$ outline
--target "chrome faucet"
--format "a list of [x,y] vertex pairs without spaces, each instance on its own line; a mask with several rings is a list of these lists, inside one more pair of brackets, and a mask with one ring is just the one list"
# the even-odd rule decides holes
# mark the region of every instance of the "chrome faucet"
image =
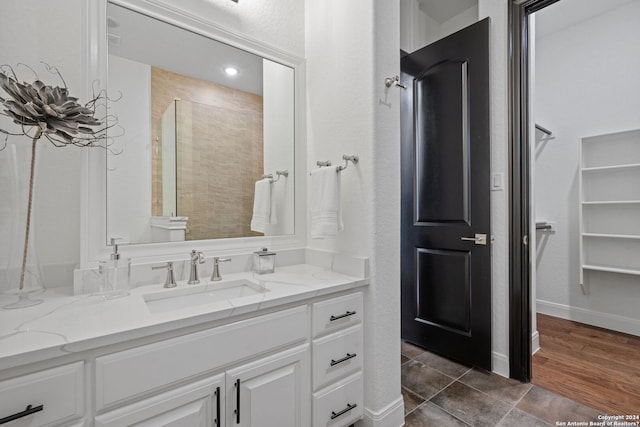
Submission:
[[214,257],[213,260],[213,270],[212,275],[210,279],[212,281],[218,281],[222,280],[222,278],[220,274],[219,266],[219,262],[226,262],[231,261],[231,258],[224,258]]
[[203,264],[205,261],[203,254],[192,249],[190,257],[190,274],[188,284],[199,284],[198,264]]
[[166,265],[152,267],[152,270],[163,269],[167,269],[167,274],[164,285],[164,288],[173,288],[177,286],[174,275],[173,270],[173,262],[167,262]]

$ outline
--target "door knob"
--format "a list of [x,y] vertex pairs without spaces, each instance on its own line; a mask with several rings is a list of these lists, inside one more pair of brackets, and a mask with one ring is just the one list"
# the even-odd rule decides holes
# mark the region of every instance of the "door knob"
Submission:
[[466,241],[472,241],[477,245],[487,245],[487,235],[485,234],[481,234],[477,233],[476,232],[475,237],[461,237],[461,240]]

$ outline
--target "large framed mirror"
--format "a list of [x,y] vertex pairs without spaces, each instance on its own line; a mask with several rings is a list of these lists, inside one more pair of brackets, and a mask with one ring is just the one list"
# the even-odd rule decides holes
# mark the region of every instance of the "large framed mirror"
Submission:
[[[127,2],[107,1],[106,6],[106,35],[108,54],[108,94],[117,100],[109,105],[109,113],[117,115],[120,129],[116,130],[105,161],[106,227],[105,241],[116,237],[133,244],[290,235],[295,234],[295,86],[295,68],[224,43],[203,34],[126,7]],[[268,221],[256,225],[254,212],[264,212],[264,194],[270,198]],[[258,182],[270,174],[273,182],[265,186]]]

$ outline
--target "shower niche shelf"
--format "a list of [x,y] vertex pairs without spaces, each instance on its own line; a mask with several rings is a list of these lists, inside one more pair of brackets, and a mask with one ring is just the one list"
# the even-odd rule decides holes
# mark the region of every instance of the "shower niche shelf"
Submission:
[[640,276],[640,130],[633,130],[583,138],[581,142],[581,160],[580,183],[581,204],[580,208],[581,250],[581,283],[587,294],[589,287],[584,273],[593,271]]

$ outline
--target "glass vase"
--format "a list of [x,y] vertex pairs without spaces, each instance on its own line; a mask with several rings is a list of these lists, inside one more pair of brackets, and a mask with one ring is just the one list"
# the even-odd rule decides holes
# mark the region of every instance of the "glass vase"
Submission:
[[[9,303],[1,306],[6,309],[22,308],[38,304],[43,300],[33,298],[34,294],[44,292],[44,283],[37,254],[35,242],[34,212],[37,205],[37,198],[35,191],[32,196],[31,219],[27,218],[29,191],[31,156],[31,144],[25,141],[16,141],[16,143],[8,143],[0,153],[0,197],[3,201],[0,211],[0,235],[6,244],[0,250],[0,260],[4,261],[0,266],[4,270],[0,276],[0,291],[3,295],[8,296]],[[26,233],[29,226],[28,237],[25,242]],[[8,299],[3,298],[3,304]]]

